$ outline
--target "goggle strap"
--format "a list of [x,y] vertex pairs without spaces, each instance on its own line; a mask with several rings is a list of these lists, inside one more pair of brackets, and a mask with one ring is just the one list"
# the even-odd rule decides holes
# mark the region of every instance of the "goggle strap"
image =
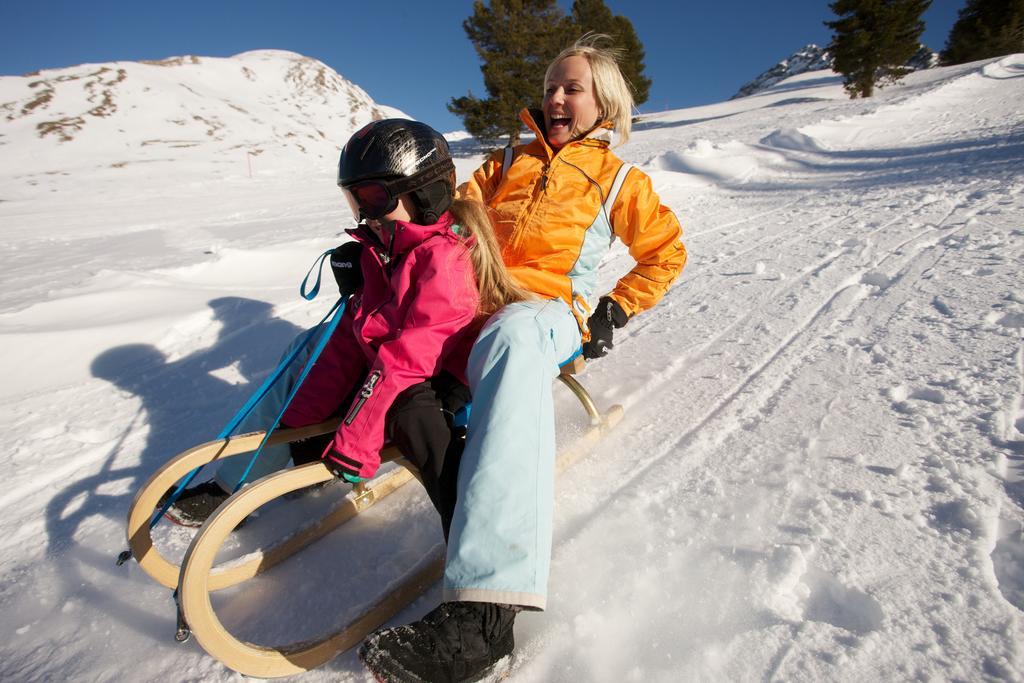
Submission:
[[455,170],[453,162],[449,159],[443,163],[406,178],[372,178],[350,183],[339,183],[340,186],[346,189],[358,186],[364,183],[378,183],[394,196],[409,192],[433,181]]

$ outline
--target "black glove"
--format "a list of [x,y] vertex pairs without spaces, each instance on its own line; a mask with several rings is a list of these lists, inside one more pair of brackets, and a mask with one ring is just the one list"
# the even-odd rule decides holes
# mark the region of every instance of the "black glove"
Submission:
[[613,329],[623,327],[628,321],[629,317],[616,301],[607,296],[600,299],[588,321],[591,338],[584,344],[582,349],[584,358],[588,360],[603,357],[613,346]]
[[334,276],[338,285],[341,296],[346,298],[362,287],[363,279],[360,260],[363,249],[363,245],[355,240],[336,247],[331,254],[330,262]]
[[[292,461],[295,466],[299,466],[320,460],[324,452],[333,439],[333,433],[327,433],[293,441],[288,444],[290,450]],[[289,428],[282,424],[281,428]]]

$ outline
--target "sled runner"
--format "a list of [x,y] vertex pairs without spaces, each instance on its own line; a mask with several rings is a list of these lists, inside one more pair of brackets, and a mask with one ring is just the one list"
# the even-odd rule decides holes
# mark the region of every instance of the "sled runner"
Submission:
[[[183,452],[169,461],[149,478],[137,494],[129,511],[127,533],[131,555],[148,575],[167,588],[174,589],[178,586],[180,567],[163,556],[152,543],[150,523],[165,492],[195,468],[228,457],[251,452],[257,448],[265,432],[254,432],[201,444]],[[356,486],[352,497],[347,497],[321,520],[303,527],[271,547],[255,552],[244,561],[212,569],[210,577],[210,591],[227,588],[267,570],[287,557],[316,540],[414,478],[410,471],[403,468],[381,478],[370,486],[363,484]],[[268,440],[269,445],[281,444],[335,431],[340,420],[336,419],[312,426],[275,432]],[[395,448],[387,448],[382,454],[382,462],[394,461],[402,457]],[[319,481],[328,481],[333,478],[324,467],[325,477]]]
[[[213,610],[209,593],[244,581],[272,567],[345,522],[410,481],[416,475],[394,448],[384,449],[381,462],[396,461],[403,466],[354,488],[353,493],[322,519],[295,532],[278,543],[225,566],[214,567],[215,556],[234,528],[262,505],[292,492],[335,478],[321,462],[312,463],[274,473],[236,492],[216,510],[194,537],[179,569],[160,554],[152,544],[149,524],[162,494],[184,475],[201,464],[254,450],[263,438],[262,431],[199,445],[177,456],[156,472],[138,493],[129,513],[128,536],[132,554],[146,572],[162,585],[176,589],[179,611],[178,641],[185,641],[192,633],[207,652],[232,669],[246,675],[264,678],[280,677],[311,670],[356,645],[442,577],[445,559],[442,545],[423,560],[361,614],[338,631],[318,640],[271,647],[259,646],[236,639],[224,628]],[[584,455],[605,433],[620,421],[624,410],[617,404],[602,414],[572,373],[583,368],[581,357],[563,369],[560,379],[579,399],[590,418],[590,428],[557,457],[556,472],[560,473]],[[269,444],[283,443],[334,431],[337,420],[303,428],[279,431],[270,437]]]

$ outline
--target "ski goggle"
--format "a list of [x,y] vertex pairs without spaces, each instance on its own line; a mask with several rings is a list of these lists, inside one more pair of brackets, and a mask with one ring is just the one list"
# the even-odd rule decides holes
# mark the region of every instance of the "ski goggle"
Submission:
[[366,219],[378,220],[396,209],[400,195],[411,192],[427,185],[438,179],[450,174],[454,174],[454,164],[449,160],[408,178],[372,179],[348,184],[338,183],[344,193],[355,216]]
[[398,204],[398,196],[403,193],[390,187],[386,180],[371,180],[342,187],[343,192],[354,215],[366,219],[380,219],[387,214],[395,210]]

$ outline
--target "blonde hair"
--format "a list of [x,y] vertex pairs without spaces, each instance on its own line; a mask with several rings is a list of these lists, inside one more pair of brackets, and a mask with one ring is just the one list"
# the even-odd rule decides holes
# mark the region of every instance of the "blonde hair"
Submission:
[[505,267],[486,207],[477,201],[455,198],[450,208],[456,223],[462,228],[460,235],[466,242],[475,273],[479,295],[479,313],[487,315],[492,314],[507,304],[532,298],[531,294],[519,286],[511,277]]
[[[618,64],[624,53],[622,49],[610,46],[611,39],[608,35],[590,32],[582,36],[572,45],[566,48],[551,62],[546,71],[544,80],[545,90],[555,66],[568,57],[579,56],[587,60],[592,72],[595,98],[601,111],[603,120],[610,121],[619,137],[617,144],[623,144],[628,140],[631,130],[634,102],[631,88],[621,71]],[[607,41],[608,45],[604,46],[598,45]]]

